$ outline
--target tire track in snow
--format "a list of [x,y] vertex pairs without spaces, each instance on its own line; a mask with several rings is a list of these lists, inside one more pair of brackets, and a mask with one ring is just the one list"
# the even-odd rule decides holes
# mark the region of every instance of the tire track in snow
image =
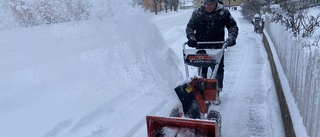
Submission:
[[246,112],[245,106],[246,96],[249,96],[244,94],[240,91],[245,85],[238,81],[245,81],[242,79],[247,77],[242,73],[245,71],[248,59],[249,50],[247,46],[240,44],[243,42],[239,42],[238,47],[234,47],[229,49],[228,54],[231,56],[226,55],[225,77],[224,82],[224,90],[221,95],[221,99],[222,103],[221,110],[220,112],[222,116],[222,135],[228,137],[242,135],[242,129],[232,129],[230,133],[230,128],[239,127],[244,127],[246,123],[243,123],[243,119],[245,119],[248,112]]
[[[132,137],[138,130],[138,129],[142,128],[146,126],[146,122],[145,118],[144,118],[140,120],[140,122],[135,125],[134,128],[133,128],[122,137]],[[150,115],[154,115],[165,105],[168,100],[166,99],[165,99],[160,103],[148,113]],[[140,136],[139,134],[138,136]]]
[[[114,135],[118,135],[124,137],[129,137],[134,136],[136,132],[140,129],[144,129],[146,127],[145,122],[145,116],[144,114],[141,118],[141,113],[144,113],[152,115],[154,114],[166,104],[167,100],[162,100],[159,104],[155,104],[156,107],[152,108],[149,108],[150,105],[146,102],[140,98],[134,101],[137,101],[134,107],[136,109],[128,110],[123,114],[127,114],[128,115],[123,115],[119,114],[118,116],[112,116],[112,119],[104,119],[101,123],[101,125],[105,125],[106,126],[101,126],[101,128],[97,129],[89,136],[87,137],[95,137],[100,134],[103,133],[104,136]],[[111,125],[107,123],[116,123],[118,124]],[[118,120],[120,120],[118,122],[114,122]],[[135,110],[138,109],[139,111]]]
[[[267,110],[266,99],[267,97],[266,92],[266,88],[263,83],[269,79],[262,79],[263,72],[264,62],[260,62],[263,60],[263,56],[261,50],[262,43],[255,39],[260,36],[251,32],[241,31],[239,32],[237,48],[234,47],[229,53],[234,54],[229,58],[234,59],[230,62],[227,61],[227,66],[224,68],[227,70],[225,82],[227,87],[227,91],[224,95],[228,96],[227,97],[226,103],[221,110],[222,116],[222,135],[227,137],[240,136],[252,136],[259,137],[268,136],[268,126],[266,120],[268,116],[266,116]],[[239,28],[246,28],[245,30],[249,30],[247,28],[252,27],[247,23],[239,24]],[[233,56],[240,54],[235,54],[232,52],[241,52],[241,56]],[[244,22],[244,21],[238,18],[238,22]],[[231,72],[236,69],[234,68],[239,69],[235,72]],[[227,85],[228,83],[236,83],[234,84]],[[222,99],[222,103],[224,102]]]
[[[264,83],[263,84],[264,79],[261,78],[263,77],[255,77],[254,83],[253,84],[255,88],[253,97],[250,101],[249,116],[249,120],[247,126],[248,132],[249,130],[249,135],[257,137],[263,137],[267,136],[266,129],[267,131],[266,118],[265,114],[266,116],[267,110],[266,112],[267,107],[266,103],[267,93]],[[258,64],[254,71],[254,75],[256,76],[260,76],[264,75],[263,73],[264,61],[261,53],[261,49],[260,49],[262,45],[258,45],[254,47],[253,47],[257,52],[253,55],[256,59],[255,64]]]
[[[58,128],[60,129],[54,128],[50,131],[46,133],[46,137],[55,137],[59,135],[63,135],[70,134],[75,131],[79,130],[89,124],[97,123],[97,122],[101,116],[102,117],[105,115],[107,115],[113,111],[113,107],[107,107],[109,106],[113,106],[117,105],[115,103],[119,98],[128,96],[131,94],[127,94],[123,92],[123,93],[120,94],[112,98],[96,109],[89,113],[85,116],[78,120],[79,121],[73,122],[76,120],[67,120],[71,122],[69,122],[68,126],[64,126],[64,128]],[[61,122],[59,122],[56,126],[56,127],[59,126]]]
[[[73,122],[69,122],[69,125],[59,130],[55,128],[45,134],[49,137],[61,136],[65,137],[81,135],[87,135],[87,137],[107,136],[111,135],[118,134],[122,136],[130,136],[139,128],[144,127],[145,115],[140,114],[154,114],[160,109],[168,102],[167,99],[157,100],[153,95],[148,93],[138,94],[128,91],[129,92],[124,92],[113,98],[109,100],[99,107],[81,118],[77,121]],[[155,104],[153,108],[149,108],[151,103]],[[118,123],[111,125],[109,123]],[[91,125],[100,125],[95,127]],[[127,101],[127,103],[123,103],[123,101]],[[125,99],[131,99],[129,100],[123,100]]]
[[281,137],[279,136],[284,136],[278,133],[279,129],[273,129],[279,127],[274,127],[274,122],[278,120],[273,119],[274,113],[279,110],[276,109],[278,108],[269,104],[274,104],[273,100],[277,99],[272,99],[276,93],[274,88],[273,81],[270,70],[268,70],[270,66],[269,65],[267,54],[263,45],[261,37],[256,37],[256,40],[259,45],[254,47],[256,52],[255,53],[256,60],[255,64],[257,64],[256,71],[255,69],[256,76],[262,76],[260,77],[256,77],[254,85],[255,89],[255,93],[253,98],[250,103],[250,108],[249,115],[250,119],[247,126],[250,136],[260,137],[271,136],[275,135]]

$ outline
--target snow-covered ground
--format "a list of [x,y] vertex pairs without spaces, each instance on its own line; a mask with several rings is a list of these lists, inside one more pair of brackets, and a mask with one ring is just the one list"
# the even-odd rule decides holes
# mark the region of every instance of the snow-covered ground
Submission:
[[[222,136],[226,137],[243,136],[284,136],[278,103],[270,70],[268,59],[261,39],[261,35],[254,33],[252,24],[242,18],[240,11],[231,11],[239,27],[239,35],[237,41],[237,45],[227,49],[225,57],[225,71],[224,90],[221,95],[222,104],[218,106],[212,106],[211,109],[218,110],[222,116]],[[168,45],[171,47],[181,61],[179,65],[181,71],[184,72],[181,48],[182,43],[186,41],[185,34],[186,21],[190,18],[192,12],[188,11],[181,11],[178,16],[164,14],[159,14],[160,17],[155,18],[154,20],[164,36]]]
[[[0,31],[0,137],[125,137],[129,136],[138,137],[147,136],[145,121],[145,115],[153,115],[168,116],[172,108],[180,103],[173,90],[173,88],[185,80],[181,48],[182,43],[186,41],[184,30],[193,10],[187,10],[176,12],[160,13],[156,16],[142,11],[129,8],[103,21],[93,20],[76,23],[68,23],[47,25],[30,28],[19,28]],[[227,49],[225,57],[225,71],[224,90],[221,95],[222,104],[218,106],[213,106],[209,109],[218,110],[222,116],[222,137],[249,136],[259,137],[273,136],[280,137],[284,136],[278,103],[266,53],[262,44],[260,35],[253,32],[253,26],[248,22],[242,19],[240,11],[231,11],[240,29],[236,46]]]

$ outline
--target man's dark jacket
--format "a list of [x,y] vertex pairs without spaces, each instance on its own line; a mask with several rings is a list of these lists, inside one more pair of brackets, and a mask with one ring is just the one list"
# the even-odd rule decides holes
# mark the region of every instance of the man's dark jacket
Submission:
[[[192,37],[196,38],[197,41],[224,41],[225,32],[225,28],[229,29],[228,30],[228,36],[234,38],[234,43],[238,33],[238,29],[237,24],[233,18],[228,10],[224,8],[223,4],[222,4],[218,2],[216,7],[214,11],[210,13],[206,12],[203,5],[199,8],[194,10],[192,14],[192,16],[187,25],[186,32],[188,40]],[[206,45],[199,45],[201,46],[197,48],[209,48],[211,47],[200,47]],[[219,47],[214,46],[210,48],[219,48]]]

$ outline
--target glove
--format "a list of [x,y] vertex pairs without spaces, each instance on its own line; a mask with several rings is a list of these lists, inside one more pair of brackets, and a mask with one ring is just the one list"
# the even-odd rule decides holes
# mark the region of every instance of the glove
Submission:
[[187,44],[188,44],[189,47],[197,47],[197,41],[194,37],[190,37]]
[[225,42],[227,43],[228,47],[231,47],[235,45],[236,43],[236,38],[234,36],[230,35],[226,40]]

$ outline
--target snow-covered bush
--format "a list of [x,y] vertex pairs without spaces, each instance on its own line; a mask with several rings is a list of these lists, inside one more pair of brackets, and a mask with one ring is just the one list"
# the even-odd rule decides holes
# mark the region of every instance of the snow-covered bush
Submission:
[[273,17],[272,21],[277,22],[279,22],[285,26],[287,30],[290,30],[294,35],[295,36],[301,35],[303,37],[311,37],[314,33],[320,26],[320,16],[319,14],[315,16],[314,15],[310,15],[308,14],[308,10],[309,6],[302,3],[286,1],[281,4],[281,10],[278,11],[273,13],[274,17]]
[[261,0],[255,0],[251,1],[244,1],[241,6],[242,9],[241,12],[245,19],[251,21],[253,18],[255,14],[260,14],[261,7],[263,7],[267,5],[268,3],[267,1]]
[[1,6],[2,4],[2,9],[10,13],[6,13],[11,15],[11,17],[21,26],[26,27],[35,26],[43,24],[47,24],[72,21],[86,20],[90,18],[91,5],[88,0],[36,0],[32,1],[14,0],[3,0]]
[[5,2],[0,0],[0,19],[1,17],[0,22],[0,30],[2,30],[6,29],[11,28],[18,25],[14,20],[11,10],[10,10],[7,8],[5,7],[8,6],[3,3]]
[[90,5],[88,1],[84,0],[43,0],[39,1],[36,1],[33,5],[34,8],[37,14],[40,18],[41,23],[54,23],[63,22],[74,21],[85,20],[89,18],[90,14]]
[[305,15],[304,21],[303,19],[302,21],[302,25],[303,29],[302,36],[305,37],[311,37],[316,31],[316,30],[320,28],[320,14],[316,15],[318,16],[308,15],[309,14]]

